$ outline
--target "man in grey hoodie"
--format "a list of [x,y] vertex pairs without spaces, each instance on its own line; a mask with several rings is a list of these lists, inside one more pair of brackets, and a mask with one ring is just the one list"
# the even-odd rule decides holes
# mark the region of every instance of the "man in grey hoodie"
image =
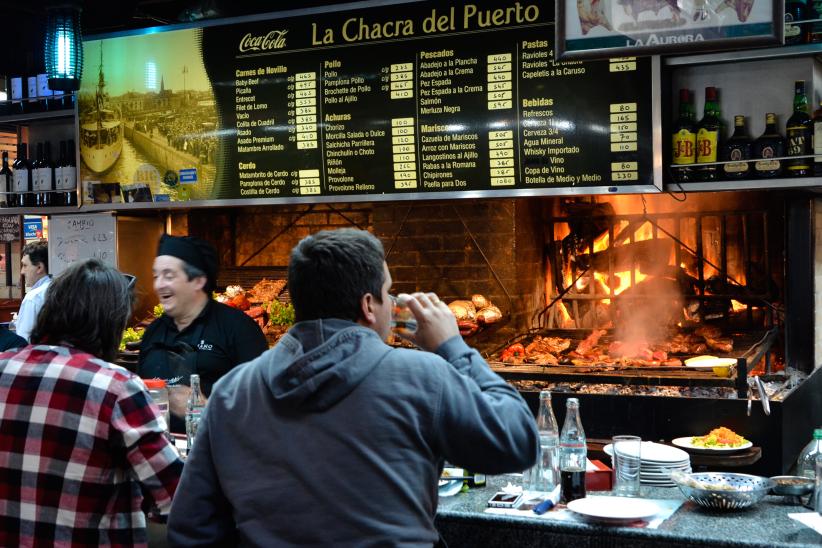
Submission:
[[434,526],[438,483],[444,460],[480,473],[497,474],[529,468],[537,459],[539,441],[534,418],[518,393],[493,372],[480,355],[461,340],[454,315],[433,293],[414,293],[407,304],[419,323],[417,331],[407,337],[424,351],[393,348],[384,343],[390,331],[392,301],[388,295],[392,282],[380,241],[368,232],[346,229],[320,232],[302,240],[292,251],[287,278],[297,322],[277,345],[253,361],[228,373],[215,385],[174,500],[169,521],[169,542],[175,546],[432,546],[439,538]]

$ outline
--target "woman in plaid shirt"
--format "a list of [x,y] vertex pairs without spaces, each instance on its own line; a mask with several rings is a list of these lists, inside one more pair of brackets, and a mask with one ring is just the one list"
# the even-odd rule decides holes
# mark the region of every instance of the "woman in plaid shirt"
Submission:
[[123,329],[130,317],[132,298],[130,283],[115,269],[93,259],[73,265],[51,283],[31,338],[35,345],[0,354],[0,546],[146,546],[146,508],[166,514],[183,468],[177,453],[164,434],[165,422],[140,379],[121,367],[108,363],[116,356]]

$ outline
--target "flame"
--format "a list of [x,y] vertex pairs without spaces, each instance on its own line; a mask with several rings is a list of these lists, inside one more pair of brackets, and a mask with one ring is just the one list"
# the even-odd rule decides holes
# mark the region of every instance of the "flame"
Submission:
[[559,324],[561,328],[567,327],[569,323],[573,323],[571,317],[564,303],[562,302],[557,303],[557,308],[560,318]]
[[731,302],[733,312],[740,312],[746,310],[747,310],[748,306],[747,305],[740,302],[732,299]]

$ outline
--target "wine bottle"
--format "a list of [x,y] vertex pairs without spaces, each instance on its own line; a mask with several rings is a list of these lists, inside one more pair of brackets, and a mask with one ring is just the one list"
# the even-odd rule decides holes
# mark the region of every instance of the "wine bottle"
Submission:
[[2,167],[0,170],[0,186],[5,194],[3,194],[0,204],[3,207],[13,207],[13,174],[9,166],[8,151],[2,151]]
[[44,191],[49,180],[49,164],[45,161],[44,150],[44,143],[41,142],[36,145],[36,154],[35,159],[32,165],[32,188],[34,192],[34,206],[41,207],[46,205],[47,195]]
[[17,157],[13,165],[13,174],[15,198],[15,205],[19,207],[31,207],[34,203],[32,191],[32,180],[31,165],[27,157],[28,149],[26,143],[21,143],[18,147]]
[[69,206],[76,206],[78,202],[77,191],[77,183],[75,153],[75,141],[71,138],[67,143],[62,169],[62,181],[60,194],[62,205]]

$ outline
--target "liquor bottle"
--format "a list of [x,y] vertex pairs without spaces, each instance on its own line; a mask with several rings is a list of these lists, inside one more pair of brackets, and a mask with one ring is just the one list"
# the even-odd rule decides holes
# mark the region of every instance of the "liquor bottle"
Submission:
[[585,434],[582,425],[579,410],[579,402],[577,398],[569,398],[566,403],[567,407],[565,420],[560,438],[560,450],[559,459],[561,482],[561,500],[566,503],[586,496],[585,481],[585,475],[587,460],[587,450]]
[[14,187],[13,174],[9,166],[8,151],[2,151],[2,167],[0,170],[0,186],[2,189],[3,194],[0,200],[0,206],[5,207],[14,207],[13,199],[14,195],[13,191]]
[[536,464],[523,474],[524,485],[523,490],[530,492],[551,492],[560,481],[559,458],[559,432],[557,422],[552,410],[551,395],[550,391],[540,391],[540,405],[537,420],[537,425],[540,441],[540,455]]
[[693,165],[696,161],[696,134],[694,124],[694,112],[689,90],[680,88],[679,97],[679,114],[675,124],[672,139],[672,163],[678,166],[672,170],[674,180],[681,183],[693,181],[694,171]]
[[[822,15],[822,0],[810,0],[809,5],[809,19],[819,19]],[[810,42],[818,42],[822,41],[822,21],[816,21],[810,25]]]
[[187,405],[185,420],[186,427],[187,447],[187,455],[191,450],[196,438],[199,422],[204,408],[202,395],[200,388],[200,378],[198,374],[192,374],[190,378],[190,386],[191,390]]
[[[696,146],[696,164],[717,162],[717,157],[721,124],[719,118],[719,109],[717,97],[717,91],[715,87],[705,87],[705,101],[703,117],[697,125]],[[718,171],[717,164],[697,168],[697,178],[704,181],[717,180]]]
[[769,178],[780,177],[782,170],[782,161],[774,158],[779,158],[783,156],[784,152],[784,139],[778,131],[776,121],[776,115],[773,113],[766,113],[766,127],[764,133],[755,140],[753,147],[753,158],[758,158],[761,160],[754,162],[754,174],[759,178]]
[[791,45],[808,43],[810,40],[809,34],[811,26],[807,23],[794,23],[809,19],[809,12],[807,0],[785,0],[784,25],[784,45]]
[[30,207],[34,205],[32,190],[32,180],[31,165],[27,157],[28,151],[26,143],[21,143],[18,147],[17,157],[13,165],[13,176],[16,207]]
[[808,111],[808,100],[805,91],[805,81],[796,81],[793,112],[786,125],[786,156],[800,156],[801,158],[785,160],[786,175],[796,177],[810,176],[812,172],[813,136],[813,122]]
[[61,205],[70,206],[76,206],[78,202],[77,191],[77,176],[75,154],[75,141],[71,138],[67,143],[66,150],[62,167],[62,180],[61,189],[63,191],[57,194],[61,197]]
[[816,177],[822,175],[822,100],[820,106],[814,113],[813,120],[813,126],[814,130],[813,135],[814,161],[814,167],[813,172]]
[[45,160],[44,151],[44,142],[37,143],[35,160],[32,165],[32,187],[34,191],[34,205],[40,207],[46,205],[46,193],[43,192],[46,188],[49,181],[49,175],[50,169],[48,164]]
[[721,157],[723,161],[735,161],[732,163],[722,164],[723,176],[728,179],[743,179],[751,176],[751,167],[749,162],[739,162],[736,160],[746,160],[751,157],[752,149],[752,140],[749,136],[746,126],[744,116],[738,115],[734,117],[734,133],[721,147],[722,152]]

